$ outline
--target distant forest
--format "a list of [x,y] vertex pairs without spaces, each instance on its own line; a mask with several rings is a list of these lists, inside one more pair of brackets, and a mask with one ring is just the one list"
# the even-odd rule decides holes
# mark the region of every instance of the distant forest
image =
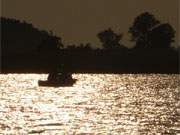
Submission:
[[[111,65],[110,68],[111,72],[115,68],[121,69],[119,65],[125,64],[128,69],[128,66],[133,66],[138,65],[138,61],[141,60],[141,67],[135,67],[139,70],[142,70],[143,63],[146,63],[145,56],[148,51],[149,57],[154,56],[149,59],[149,63],[150,63],[156,58],[163,55],[167,61],[171,61],[174,70],[178,71],[178,64],[179,60],[178,54],[179,48],[172,47],[171,45],[174,41],[175,36],[176,32],[171,25],[167,23],[163,23],[156,19],[155,16],[148,12],[144,12],[135,18],[133,23],[129,28],[129,32],[131,36],[131,40],[134,44],[134,48],[128,48],[120,42],[124,35],[120,33],[115,33],[110,27],[97,33],[97,37],[102,45],[102,49],[92,49],[92,45],[90,43],[77,45],[74,44],[70,45],[64,45],[62,42],[62,38],[56,35],[51,31],[40,30],[32,25],[24,21],[24,22],[18,20],[1,17],[0,22],[2,30],[1,34],[2,40],[2,52],[4,68],[11,67],[10,61],[14,61],[10,57],[14,58],[17,63],[25,63],[25,61],[18,61],[18,56],[24,56],[24,59],[31,57],[32,60],[31,65],[35,58],[40,57],[47,57],[48,55],[48,60],[53,61],[56,63],[55,60],[67,61],[71,61],[72,68],[73,55],[79,55],[86,58],[92,57],[88,59],[96,59],[96,57],[86,56],[91,54],[86,52],[92,52],[93,50],[93,55],[99,54],[97,58],[100,61],[111,61],[115,58],[120,57],[121,62],[114,64],[110,62],[104,62],[104,66]],[[86,59],[76,59],[76,63],[78,61],[82,61],[78,64],[83,64]],[[95,60],[91,64],[97,65],[99,62]],[[132,58],[128,58],[130,54],[134,54]],[[160,64],[161,66],[160,59],[157,60],[160,60],[155,62]],[[159,67],[168,68],[164,65]],[[130,65],[126,63],[135,63]],[[42,62],[42,60],[37,62],[38,63]],[[121,61],[127,61],[124,63]],[[127,70],[131,72],[131,69]],[[53,56],[50,54],[53,53]],[[151,64],[147,64],[150,66]]]

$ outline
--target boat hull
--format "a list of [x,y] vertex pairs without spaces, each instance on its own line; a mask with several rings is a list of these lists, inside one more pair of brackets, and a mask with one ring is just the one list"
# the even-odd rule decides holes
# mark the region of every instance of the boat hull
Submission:
[[73,80],[69,80],[64,82],[56,81],[58,82],[50,81],[45,81],[39,80],[38,83],[39,86],[50,87],[66,87],[70,86],[68,87],[72,86],[73,86],[73,85],[76,81],[76,79],[71,79]]

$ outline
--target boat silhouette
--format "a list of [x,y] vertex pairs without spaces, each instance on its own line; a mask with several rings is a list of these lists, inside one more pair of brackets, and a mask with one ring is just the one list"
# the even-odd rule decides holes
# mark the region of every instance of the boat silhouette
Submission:
[[77,80],[78,79],[73,79],[70,75],[70,77],[63,75],[56,75],[58,76],[54,79],[49,79],[49,78],[48,76],[48,80],[42,81],[44,80],[39,80],[38,83],[39,86],[52,87],[62,87],[73,86],[73,85]]

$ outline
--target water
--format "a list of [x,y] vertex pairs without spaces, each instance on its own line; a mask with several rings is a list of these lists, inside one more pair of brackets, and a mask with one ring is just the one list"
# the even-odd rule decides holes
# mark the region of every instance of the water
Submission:
[[103,75],[91,74],[74,74],[72,77],[78,79],[77,83],[72,87],[52,88],[38,87],[37,82],[40,79],[46,79],[47,75],[37,75],[33,74],[27,75],[9,74],[7,75],[0,75],[0,134],[40,134],[44,135],[67,134],[119,134],[129,135],[158,134],[180,134],[180,84],[179,75],[157,75],[153,74],[145,75],[141,74],[137,75],[115,75],[107,74]]

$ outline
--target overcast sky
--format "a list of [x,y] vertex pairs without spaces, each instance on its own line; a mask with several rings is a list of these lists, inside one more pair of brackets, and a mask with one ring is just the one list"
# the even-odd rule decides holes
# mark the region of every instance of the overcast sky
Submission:
[[[126,34],[123,40],[123,44],[130,44],[126,35],[129,27],[132,23],[134,18],[138,15],[143,12],[148,11],[155,15],[160,21],[170,23],[178,31],[178,0],[6,0],[2,1],[2,15],[6,17],[18,19],[28,21],[26,22],[31,23],[40,29],[51,30],[59,36],[63,38],[64,43],[68,44],[73,43],[84,43],[89,42],[97,46],[99,42],[96,36],[97,33],[101,31],[110,27],[115,31]],[[176,45],[178,41],[176,36]]]

